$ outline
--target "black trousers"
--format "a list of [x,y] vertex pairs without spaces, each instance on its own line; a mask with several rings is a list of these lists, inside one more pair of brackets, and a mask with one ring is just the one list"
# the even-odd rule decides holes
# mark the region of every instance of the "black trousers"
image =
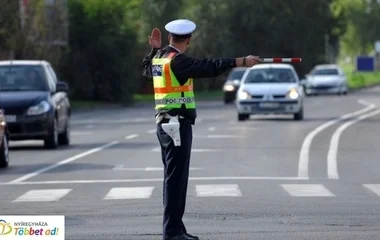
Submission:
[[192,133],[192,126],[190,121],[185,119],[179,119],[180,124],[181,146],[175,147],[173,141],[170,136],[166,134],[162,128],[161,124],[169,121],[165,119],[157,125],[157,136],[161,146],[161,150],[162,160],[164,167],[163,198],[164,211],[163,218],[163,239],[164,239],[188,232],[187,231],[182,221],[185,210],[187,192],[192,141],[193,138]]

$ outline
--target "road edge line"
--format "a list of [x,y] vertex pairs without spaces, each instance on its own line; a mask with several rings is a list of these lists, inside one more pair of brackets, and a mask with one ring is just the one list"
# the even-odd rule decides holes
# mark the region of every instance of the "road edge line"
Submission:
[[338,169],[337,164],[337,159],[339,143],[341,134],[349,127],[352,125],[357,123],[367,118],[375,116],[379,114],[380,114],[380,109],[379,109],[362,115],[356,118],[355,119],[341,125],[333,134],[330,140],[329,150],[327,156],[327,170],[328,178],[331,179],[339,179]]
[[112,141],[112,142],[102,145],[96,148],[91,149],[85,152],[75,155],[71,157],[55,163],[51,165],[35,171],[8,182],[8,184],[15,184],[20,183],[26,180],[39,175],[40,174],[53,169],[77,160],[84,157],[100,151],[105,149],[111,146],[115,145],[119,143],[119,141]]
[[361,109],[354,112],[348,113],[343,115],[338,118],[329,121],[321,125],[320,125],[310,132],[308,134],[304,139],[301,147],[299,155],[298,170],[298,177],[301,178],[308,178],[309,176],[309,171],[308,167],[309,163],[309,153],[311,144],[315,136],[327,128],[341,121],[351,117],[355,117],[365,113],[365,112],[369,111],[374,108],[375,108],[376,105],[367,102],[362,100],[358,100],[359,104],[367,106],[367,107]]

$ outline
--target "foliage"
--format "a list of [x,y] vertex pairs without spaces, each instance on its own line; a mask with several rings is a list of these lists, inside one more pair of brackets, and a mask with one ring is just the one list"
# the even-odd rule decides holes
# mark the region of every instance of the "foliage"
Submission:
[[[134,99],[134,94],[145,88],[148,93],[152,93],[151,84],[143,81],[141,75],[141,63],[144,56],[150,49],[147,38],[154,26],[160,28],[163,34],[163,44],[167,45],[167,33],[164,28],[166,23],[177,18],[187,18],[193,20],[197,25],[188,54],[198,57],[237,57],[251,54],[263,57],[302,57],[304,62],[294,65],[301,77],[315,65],[330,61],[335,62],[338,56],[354,56],[358,54],[368,54],[373,48],[373,41],[380,39],[380,28],[375,27],[380,20],[380,5],[377,0],[320,0],[316,1],[294,0],[271,0],[261,1],[241,0],[237,1],[225,0],[96,0],[69,0],[69,43],[68,48],[37,44],[26,36],[38,31],[37,37],[42,41],[49,26],[48,22],[44,21],[42,0],[30,0],[33,4],[33,18],[23,30],[20,26],[17,0],[2,0],[3,4],[0,10],[0,51],[12,50],[17,58],[42,58],[51,61],[59,72],[60,79],[69,82],[73,99],[85,101],[90,100],[129,103]],[[220,89],[224,81],[223,74],[220,78],[195,80],[196,90],[211,90]]]

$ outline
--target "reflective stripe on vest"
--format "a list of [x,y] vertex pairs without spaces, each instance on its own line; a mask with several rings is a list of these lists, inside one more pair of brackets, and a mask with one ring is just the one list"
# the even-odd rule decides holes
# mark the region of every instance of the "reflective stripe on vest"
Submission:
[[193,80],[189,79],[182,87],[174,74],[171,70],[170,66],[170,62],[175,53],[171,52],[167,57],[161,58],[153,58],[152,65],[152,70],[154,86],[156,109],[162,108],[169,109],[176,108],[180,108],[183,103],[187,109],[194,109],[195,105],[193,89]]

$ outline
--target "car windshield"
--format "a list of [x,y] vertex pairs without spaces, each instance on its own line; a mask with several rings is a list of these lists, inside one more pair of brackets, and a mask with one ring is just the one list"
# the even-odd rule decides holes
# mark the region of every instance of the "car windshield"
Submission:
[[3,66],[3,64],[0,68],[0,92],[3,91],[46,91],[47,89],[46,82],[44,78],[43,69],[41,66],[12,65]]
[[293,83],[297,82],[297,81],[293,73],[290,69],[282,68],[272,68],[268,69],[251,69],[245,80],[245,83]]
[[324,69],[316,69],[311,72],[311,75],[316,76],[333,75],[339,75],[339,73],[337,69],[331,68],[328,68]]
[[228,76],[227,80],[241,80],[241,79],[243,76],[245,72],[245,70],[232,70],[232,71]]

